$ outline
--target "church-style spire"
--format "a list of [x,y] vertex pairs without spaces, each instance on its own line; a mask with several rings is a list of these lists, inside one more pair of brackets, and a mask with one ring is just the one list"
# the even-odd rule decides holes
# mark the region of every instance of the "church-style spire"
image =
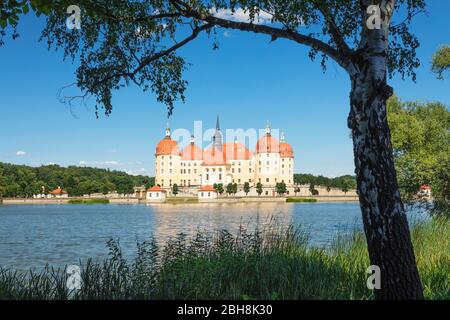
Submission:
[[214,133],[213,140],[213,147],[218,150],[222,150],[222,134],[220,129],[219,116],[220,115],[217,115],[216,126],[215,135]]
[[220,115],[217,115],[216,124],[216,130],[219,131],[220,131],[219,116]]

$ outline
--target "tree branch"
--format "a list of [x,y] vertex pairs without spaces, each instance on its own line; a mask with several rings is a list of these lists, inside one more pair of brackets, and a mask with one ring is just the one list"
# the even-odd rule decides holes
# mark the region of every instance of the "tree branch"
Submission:
[[301,34],[291,30],[282,29],[270,26],[243,22],[238,22],[216,17],[208,13],[202,13],[193,9],[185,3],[179,0],[170,0],[173,5],[177,8],[184,17],[191,17],[208,23],[220,27],[256,33],[270,35],[272,39],[279,38],[289,39],[298,43],[309,46],[322,52],[329,56],[345,69],[346,69],[350,61],[345,51],[336,49],[324,42],[315,38]]

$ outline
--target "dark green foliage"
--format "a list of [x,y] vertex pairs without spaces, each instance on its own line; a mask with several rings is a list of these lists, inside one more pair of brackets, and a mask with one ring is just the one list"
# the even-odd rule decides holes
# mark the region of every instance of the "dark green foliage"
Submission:
[[174,194],[175,196],[179,193],[179,189],[177,184],[173,184],[172,189],[173,196]]
[[294,174],[294,183],[297,184],[305,185],[324,186],[332,188],[336,188],[341,190],[345,188],[350,189],[356,189],[356,179],[354,176],[346,175],[338,177],[332,178],[325,177],[320,175],[319,176],[315,176],[311,174]]
[[[183,78],[183,74],[189,63],[178,54],[177,50],[197,38],[200,33],[215,35],[218,28],[228,28],[267,35],[273,41],[282,38],[290,40],[294,44],[310,47],[309,58],[314,59],[319,55],[324,71],[329,58],[333,59],[344,68],[361,52],[361,30],[365,27],[367,7],[371,2],[355,0],[323,0],[319,1],[301,0],[288,2],[284,0],[268,1],[250,1],[245,0],[231,1],[216,0],[210,1],[173,0],[167,1],[79,0],[75,3],[70,0],[47,1],[43,0],[3,1],[0,10],[0,45],[9,27],[13,29],[12,37],[17,38],[16,28],[21,14],[26,14],[30,8],[37,14],[46,14],[47,22],[41,37],[47,41],[49,46],[62,50],[65,58],[79,61],[76,82],[84,97],[94,95],[98,108],[103,108],[106,114],[111,113],[113,91],[133,83],[143,90],[154,92],[158,101],[167,105],[170,115],[177,100],[183,101],[187,83]],[[415,80],[415,70],[420,64],[415,52],[420,43],[410,28],[413,17],[425,10],[425,0],[397,0],[393,9],[382,4],[393,18],[389,25],[390,39],[387,52],[387,65],[389,74],[399,73],[402,77],[410,76]],[[219,10],[223,9],[233,11],[244,7],[251,20],[245,23],[237,23],[232,19],[220,19],[210,14],[212,8]],[[74,4],[81,8],[81,29],[69,33],[66,26],[66,8]],[[271,25],[262,27],[256,23],[259,13],[272,13]],[[214,49],[218,48],[217,37],[212,37],[211,44]]]
[[[450,213],[450,112],[447,106],[437,102],[424,103],[412,102],[404,102],[395,96],[388,100],[388,120],[391,131],[393,151],[399,186],[403,200],[408,202],[417,200],[417,196],[420,186],[425,185],[430,186],[434,202],[431,209],[437,213]],[[424,205],[431,205],[425,201]]]
[[5,197],[29,197],[42,192],[42,185],[45,189],[45,193],[51,191],[59,186],[68,192],[70,196],[81,196],[85,194],[100,193],[106,193],[110,191],[116,191],[121,194],[128,194],[133,193],[133,187],[148,184],[154,184],[154,178],[142,176],[132,176],[122,172],[96,168],[68,166],[67,168],[56,165],[52,165],[37,167],[0,163],[0,193]]
[[259,181],[256,186],[256,193],[257,191],[258,195],[261,195],[263,192],[263,187],[261,183]]
[[244,187],[244,191],[246,194],[247,196],[250,191],[250,186],[249,182],[245,182]]
[[[0,299],[227,299],[373,299],[372,292],[367,289],[366,284],[369,261],[364,236],[359,232],[338,238],[330,249],[308,247],[308,236],[301,228],[283,227],[274,223],[256,232],[249,232],[242,227],[235,236],[224,230],[212,233],[200,232],[188,240],[185,234],[180,234],[163,245],[152,238],[145,242],[138,242],[134,258],[125,258],[118,241],[110,239],[107,243],[109,250],[108,258],[101,262],[89,260],[81,264],[81,290],[70,292],[66,287],[67,275],[64,271],[48,267],[41,271],[22,272],[0,269]],[[412,236],[425,295],[429,299],[450,299],[450,265],[447,260],[450,249],[450,220],[434,219],[428,222],[419,224],[412,228]]]
[[276,186],[276,190],[277,194],[282,195],[284,195],[287,191],[287,187],[285,183],[283,182],[279,183],[277,183]]

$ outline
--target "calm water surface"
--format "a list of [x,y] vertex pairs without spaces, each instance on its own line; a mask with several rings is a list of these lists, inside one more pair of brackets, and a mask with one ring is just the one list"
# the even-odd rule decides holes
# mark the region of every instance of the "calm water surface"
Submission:
[[135,240],[145,240],[153,233],[159,241],[163,241],[181,232],[192,235],[199,229],[209,231],[226,229],[234,234],[241,224],[253,230],[256,225],[262,226],[268,223],[274,218],[283,223],[293,222],[304,226],[311,236],[311,245],[320,246],[327,246],[338,233],[348,232],[356,228],[361,228],[361,222],[359,204],[355,203],[247,203],[241,204],[123,205],[108,204],[104,205],[0,205],[0,266],[18,269],[40,268],[47,264],[61,266],[68,264],[75,264],[87,258],[103,258],[107,252],[105,242],[109,237],[118,238],[125,253],[129,255],[135,252]]

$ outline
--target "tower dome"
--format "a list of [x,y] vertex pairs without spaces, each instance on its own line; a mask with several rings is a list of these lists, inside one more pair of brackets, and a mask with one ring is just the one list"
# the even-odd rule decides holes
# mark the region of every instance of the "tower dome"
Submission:
[[156,147],[156,156],[165,155],[179,155],[179,151],[178,144],[176,141],[171,139],[170,127],[166,129],[166,134],[165,138],[158,143]]
[[265,135],[258,140],[256,146],[256,153],[278,153],[279,151],[279,141],[271,135],[271,130],[269,125],[268,123],[266,127],[266,131]]

